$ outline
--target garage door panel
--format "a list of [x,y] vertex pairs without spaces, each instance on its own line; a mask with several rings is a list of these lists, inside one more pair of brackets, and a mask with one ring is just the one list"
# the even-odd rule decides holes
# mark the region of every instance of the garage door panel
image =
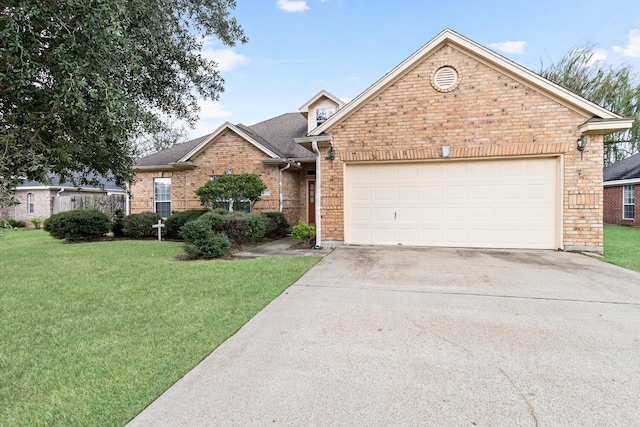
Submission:
[[538,159],[523,159],[418,163],[386,163],[363,165],[348,165],[346,169],[347,196],[345,200],[345,243],[372,244],[523,248],[555,248],[558,237],[558,195],[557,158]]

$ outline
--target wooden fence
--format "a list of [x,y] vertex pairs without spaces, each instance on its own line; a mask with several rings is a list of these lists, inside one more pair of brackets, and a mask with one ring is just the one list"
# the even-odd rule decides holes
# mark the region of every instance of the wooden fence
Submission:
[[121,209],[124,213],[125,209],[125,195],[120,194],[116,195],[94,194],[71,194],[67,195],[61,195],[54,197],[53,210],[53,214],[65,211],[88,208],[93,209],[97,209],[105,213],[109,214],[113,213],[116,209]]

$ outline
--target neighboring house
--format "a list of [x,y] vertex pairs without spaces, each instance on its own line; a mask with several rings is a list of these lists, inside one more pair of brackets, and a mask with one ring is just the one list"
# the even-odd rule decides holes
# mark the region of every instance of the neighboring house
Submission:
[[255,210],[282,210],[292,224],[302,219],[317,225],[317,245],[365,244],[505,248],[529,248],[602,251],[603,213],[602,167],[603,163],[603,135],[630,127],[633,121],[621,117],[558,86],[523,67],[448,29],[443,32],[346,105],[324,90],[303,105],[297,113],[285,114],[252,126],[225,124],[213,133],[139,160],[135,182],[131,186],[131,212],[156,211],[165,213],[200,207],[194,191],[219,174],[250,172],[260,174],[268,188]]
[[107,212],[111,212],[118,207],[125,212],[126,206],[126,189],[116,186],[113,182],[101,177],[97,186],[89,185],[75,185],[70,182],[60,182],[58,175],[51,175],[49,185],[34,181],[25,180],[16,186],[14,195],[20,204],[0,209],[0,219],[11,219],[27,221],[35,217],[47,218],[55,213],[87,207],[95,207]]
[[640,153],[609,166],[604,169],[604,223],[615,224],[634,226],[640,226]]

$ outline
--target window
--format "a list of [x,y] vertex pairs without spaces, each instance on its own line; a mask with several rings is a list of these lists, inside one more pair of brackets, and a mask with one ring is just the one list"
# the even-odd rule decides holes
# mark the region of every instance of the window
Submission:
[[27,207],[29,215],[34,213],[34,200],[33,193],[28,193],[27,196]]
[[154,181],[154,205],[155,212],[165,219],[170,215],[171,207],[171,178],[155,178]]
[[330,108],[319,108],[317,109],[316,110],[316,122],[317,126],[321,125],[323,123],[330,117],[334,114],[335,110],[336,109]]
[[623,185],[623,219],[627,219],[632,220],[635,218],[635,190],[634,185]]

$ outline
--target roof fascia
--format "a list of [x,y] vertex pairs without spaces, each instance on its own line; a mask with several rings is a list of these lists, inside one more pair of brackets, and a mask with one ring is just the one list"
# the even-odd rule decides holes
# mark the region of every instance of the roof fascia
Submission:
[[236,126],[229,122],[226,122],[220,126],[211,134],[197,146],[180,159],[175,163],[180,163],[185,162],[191,158],[196,156],[214,139],[228,129],[232,131],[267,155],[273,158],[277,158],[279,156],[252,138]]
[[633,125],[634,119],[613,119],[611,120],[588,121],[578,127],[581,133],[586,135],[603,134],[608,134],[614,132],[630,129]]
[[607,187],[612,186],[628,185],[635,184],[640,184],[640,177],[638,178],[633,178],[621,180],[604,181],[603,186]]
[[300,162],[296,161],[295,159],[285,158],[266,158],[261,160],[262,163],[268,166],[283,166],[288,164],[297,169],[301,169],[301,165]]
[[161,165],[156,165],[134,166],[133,169],[141,172],[154,171],[174,171],[191,170],[197,167],[191,162],[185,162],[179,163],[174,161],[173,163]]
[[293,139],[298,144],[302,146],[312,152],[312,143],[315,141],[320,149],[321,148],[328,147],[332,145],[333,137],[330,135],[321,135],[317,136],[310,136]]
[[394,82],[426,56],[434,52],[442,45],[449,43],[460,48],[482,63],[507,74],[521,82],[543,91],[555,100],[570,108],[587,116],[595,116],[614,119],[622,119],[622,117],[592,102],[585,99],[514,62],[463,36],[449,29],[445,30],[385,75],[343,108],[339,110],[325,122],[311,131],[309,135],[319,135],[324,132],[335,123],[345,118],[376,94]]
[[325,90],[322,90],[315,95],[300,107],[299,108],[299,113],[308,113],[308,107],[319,99],[325,97],[337,103],[338,105],[338,109],[340,109],[346,105],[346,103],[332,94]]

